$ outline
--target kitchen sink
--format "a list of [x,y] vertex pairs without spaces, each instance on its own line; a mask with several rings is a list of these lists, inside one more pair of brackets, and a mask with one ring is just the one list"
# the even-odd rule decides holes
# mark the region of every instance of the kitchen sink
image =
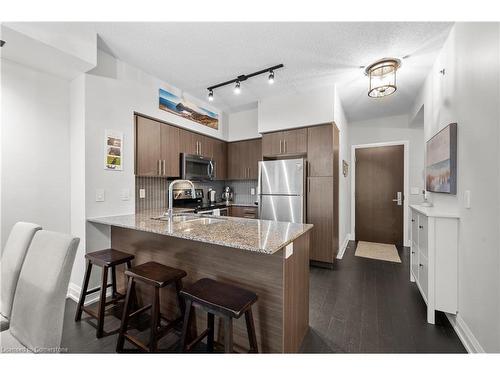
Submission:
[[[172,223],[186,223],[193,224],[206,225],[221,222],[226,219],[210,217],[205,217],[197,215],[189,214],[179,214],[172,216]],[[164,221],[170,221],[170,218],[166,215],[161,215],[163,216],[153,217],[152,219]]]

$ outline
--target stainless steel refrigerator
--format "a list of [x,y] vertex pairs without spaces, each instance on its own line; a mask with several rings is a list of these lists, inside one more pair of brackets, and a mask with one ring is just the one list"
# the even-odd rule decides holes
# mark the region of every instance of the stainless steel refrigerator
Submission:
[[259,197],[259,219],[299,223],[304,222],[305,214],[305,164],[304,159],[287,159],[285,160],[272,160],[259,162],[258,199]]

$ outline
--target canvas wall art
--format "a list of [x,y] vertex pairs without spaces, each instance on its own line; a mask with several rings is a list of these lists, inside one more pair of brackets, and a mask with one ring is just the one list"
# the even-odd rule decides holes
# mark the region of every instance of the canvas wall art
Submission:
[[452,123],[445,127],[427,142],[426,153],[426,190],[431,192],[456,194],[457,184],[457,123]]
[[116,170],[120,171],[123,170],[123,158],[122,154],[123,148],[123,134],[122,132],[106,129],[105,132],[104,147],[105,155],[104,162],[106,170]]
[[159,108],[166,111],[188,119],[209,127],[213,129],[218,129],[218,114],[187,101],[164,89],[159,89]]

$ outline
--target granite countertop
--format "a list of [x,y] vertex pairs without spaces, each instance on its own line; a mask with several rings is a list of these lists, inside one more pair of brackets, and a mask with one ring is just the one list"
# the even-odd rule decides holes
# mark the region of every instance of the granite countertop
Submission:
[[[302,224],[231,217],[219,217],[215,216],[188,214],[200,218],[213,218],[221,220],[210,224],[183,222],[172,222],[154,219],[164,213],[160,211],[145,211],[147,212],[126,215],[92,218],[87,219],[89,222],[144,231],[174,237],[220,245],[235,248],[267,254],[272,254],[292,242],[303,234],[312,229],[313,224]],[[182,210],[174,210],[175,215],[182,214]]]

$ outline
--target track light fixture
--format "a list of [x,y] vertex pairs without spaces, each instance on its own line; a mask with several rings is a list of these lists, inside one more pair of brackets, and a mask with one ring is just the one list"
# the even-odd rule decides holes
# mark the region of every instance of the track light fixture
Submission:
[[270,73],[268,78],[268,82],[269,84],[273,84],[274,82],[274,72],[275,71],[271,70],[268,72]]
[[234,92],[235,94],[239,94],[241,93],[240,82],[241,81],[236,81],[236,84],[234,88]]
[[268,80],[268,84],[273,84],[275,80],[275,76],[274,71],[278,69],[285,67],[282,63],[253,73],[244,75],[240,75],[237,77],[231,80],[214,85],[207,88],[208,92],[208,101],[214,101],[214,95],[213,90],[217,88],[235,83],[234,92],[236,94],[241,94],[241,82],[247,80],[247,79],[258,75],[265,74],[269,73]]

